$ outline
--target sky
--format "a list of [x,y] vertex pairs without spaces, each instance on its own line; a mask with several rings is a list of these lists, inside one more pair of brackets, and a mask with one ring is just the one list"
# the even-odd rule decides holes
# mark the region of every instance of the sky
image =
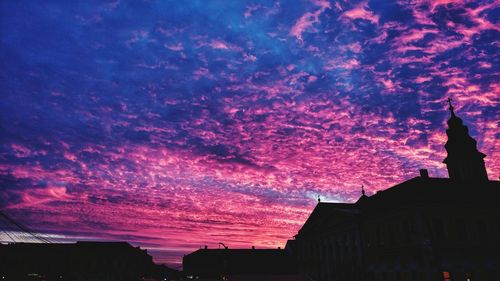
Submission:
[[197,0],[189,1],[38,1],[0,0],[0,209],[36,232],[55,241],[98,240],[122,240],[147,249],[156,261],[178,267],[184,255],[205,245],[215,249],[220,241],[232,248],[280,248],[296,233],[320,199],[329,202],[353,202],[359,198],[362,184],[369,195],[418,175],[419,168],[427,168],[431,177],[448,177],[445,165],[446,120],[450,117],[445,100],[449,97],[483,153],[490,179],[500,178],[500,67],[500,1],[407,0],[335,1],[319,0],[235,1]]

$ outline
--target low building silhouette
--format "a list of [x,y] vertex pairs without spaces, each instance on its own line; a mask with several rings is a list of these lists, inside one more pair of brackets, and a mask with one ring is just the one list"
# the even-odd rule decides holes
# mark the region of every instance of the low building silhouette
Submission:
[[485,155],[477,150],[476,141],[468,135],[468,129],[455,114],[453,106],[449,100],[451,114],[447,130],[448,140],[445,146],[448,154],[445,160],[450,178],[435,178],[429,177],[427,170],[421,170],[419,176],[367,197],[364,191],[356,203],[327,203],[319,202],[303,226],[293,240],[288,241],[286,249],[295,257],[301,271],[315,281],[340,280],[344,281],[377,280],[413,280],[417,281],[452,280],[468,281],[477,280],[500,280],[500,205],[498,201],[500,197],[500,182],[488,180],[484,160]]
[[281,249],[229,249],[225,247],[221,249],[200,249],[183,257],[183,267],[184,273],[188,279],[205,280],[215,280],[242,281],[246,280],[301,281],[310,280],[302,277],[297,274],[297,268],[291,256],[285,251]]
[[74,243],[24,243],[0,244],[0,280],[67,280],[76,281],[83,280],[102,281],[155,280],[166,280],[167,268],[154,264],[152,258],[146,251],[125,242],[78,242]]

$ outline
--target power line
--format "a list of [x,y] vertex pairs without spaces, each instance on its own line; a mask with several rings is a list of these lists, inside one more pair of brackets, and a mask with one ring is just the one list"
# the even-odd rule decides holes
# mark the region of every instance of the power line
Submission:
[[[0,221],[7,221],[6,227],[2,227],[2,231],[14,242],[24,242],[26,239],[26,237],[22,237],[16,241],[12,236],[19,237],[18,233],[25,234],[27,237],[32,239],[37,242],[46,243],[53,243],[50,240],[37,234],[29,229],[29,228],[18,222],[9,216],[0,209],[0,218],[4,218]],[[18,229],[20,231],[14,231]],[[8,229],[15,229],[11,230]]]

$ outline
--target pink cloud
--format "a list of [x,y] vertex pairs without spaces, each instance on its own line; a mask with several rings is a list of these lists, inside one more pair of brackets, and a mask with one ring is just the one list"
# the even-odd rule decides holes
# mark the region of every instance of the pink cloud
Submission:
[[379,16],[375,14],[370,10],[368,8],[367,2],[363,2],[356,6],[355,8],[345,11],[342,15],[343,18],[347,18],[351,20],[360,19],[367,20],[373,23],[374,24],[378,24],[379,18]]
[[149,40],[149,32],[145,30],[134,30],[136,31],[132,31],[132,37],[125,42],[125,43],[128,47],[132,47],[134,45],[138,42],[145,40]]
[[252,62],[257,60],[257,57],[251,54],[244,54],[243,57],[244,57],[244,61],[252,61]]
[[183,45],[182,43],[179,43],[171,45],[164,44],[165,48],[169,49],[173,51],[183,51],[184,49]]
[[229,45],[225,42],[221,40],[212,40],[212,42],[210,44],[211,47],[215,49],[222,49],[227,50],[229,49]]
[[330,3],[327,1],[316,0],[311,2],[317,6],[321,8],[313,12],[308,12],[302,15],[295,23],[290,30],[289,35],[296,37],[300,44],[303,44],[303,39],[302,34],[307,31],[311,32],[316,32],[313,25],[320,22],[319,17],[325,10],[331,8]]
[[436,29],[410,29],[410,30],[406,32],[401,35],[396,39],[398,43],[403,44],[408,44],[422,39],[428,34],[436,34],[440,32]]
[[331,8],[331,6],[330,1],[326,0],[311,0],[312,3],[317,6],[321,8],[322,9],[327,9]]
[[206,41],[206,36],[193,36],[193,38],[192,39],[197,41],[196,46],[199,48],[207,46],[213,49],[217,50],[221,50],[238,52],[242,52],[243,50],[242,48],[238,46],[220,39],[213,39],[209,41]]
[[28,157],[32,154],[32,151],[28,148],[22,145],[16,144],[11,144],[11,147],[14,151],[14,155],[19,158],[23,158]]
[[254,12],[258,10],[258,9],[262,7],[261,6],[257,4],[252,4],[248,6],[247,6],[245,11],[244,13],[244,17],[247,18],[251,17]]
[[72,162],[76,162],[77,158],[78,157],[74,154],[68,151],[65,151],[63,154],[65,159],[72,161]]
[[488,62],[482,61],[480,62],[479,63],[480,67],[483,68],[491,68],[492,66],[492,64]]
[[198,80],[202,78],[213,79],[214,77],[210,72],[208,68],[202,67],[199,68],[193,71],[193,78],[196,80]]
[[462,4],[466,2],[462,0],[428,0],[424,2],[430,3],[429,4],[431,9],[429,9],[433,12],[435,11],[437,7],[445,5],[454,4]]
[[342,50],[347,51],[347,50],[357,54],[358,52],[359,54],[362,50],[362,47],[360,43],[359,42],[355,42],[350,44],[349,44],[341,47]]
[[392,80],[388,79],[380,79],[379,81],[383,84],[386,89],[390,91],[394,91],[395,87],[395,86]]
[[420,76],[416,78],[415,81],[415,82],[419,84],[427,82],[432,80],[432,77],[424,76]]
[[8,209],[31,208],[37,205],[41,205],[56,201],[69,201],[74,199],[73,196],[69,195],[65,187],[50,186],[45,188],[28,189],[23,191],[15,192],[20,194],[21,202],[8,205],[6,208]]
[[324,70],[329,71],[337,69],[341,69],[350,70],[360,66],[360,62],[355,58],[347,59],[343,60],[343,59],[336,58],[329,61],[328,61],[324,67]]

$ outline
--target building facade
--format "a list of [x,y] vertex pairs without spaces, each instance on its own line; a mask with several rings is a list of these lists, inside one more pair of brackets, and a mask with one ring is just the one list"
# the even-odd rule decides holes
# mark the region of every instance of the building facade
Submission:
[[489,181],[484,162],[484,154],[478,151],[475,140],[469,136],[468,129],[455,114],[450,102],[451,117],[448,122],[446,150],[448,154],[444,161],[449,173],[449,178],[430,178],[426,170],[419,171],[421,175],[370,196],[366,196],[364,192],[357,202],[351,204],[339,203],[318,203],[308,219],[293,240],[289,241],[286,248],[296,258],[301,271],[315,281],[347,280],[375,280],[379,281],[400,280],[442,280],[447,281],[500,280],[500,205],[497,201],[500,197],[500,181]]

